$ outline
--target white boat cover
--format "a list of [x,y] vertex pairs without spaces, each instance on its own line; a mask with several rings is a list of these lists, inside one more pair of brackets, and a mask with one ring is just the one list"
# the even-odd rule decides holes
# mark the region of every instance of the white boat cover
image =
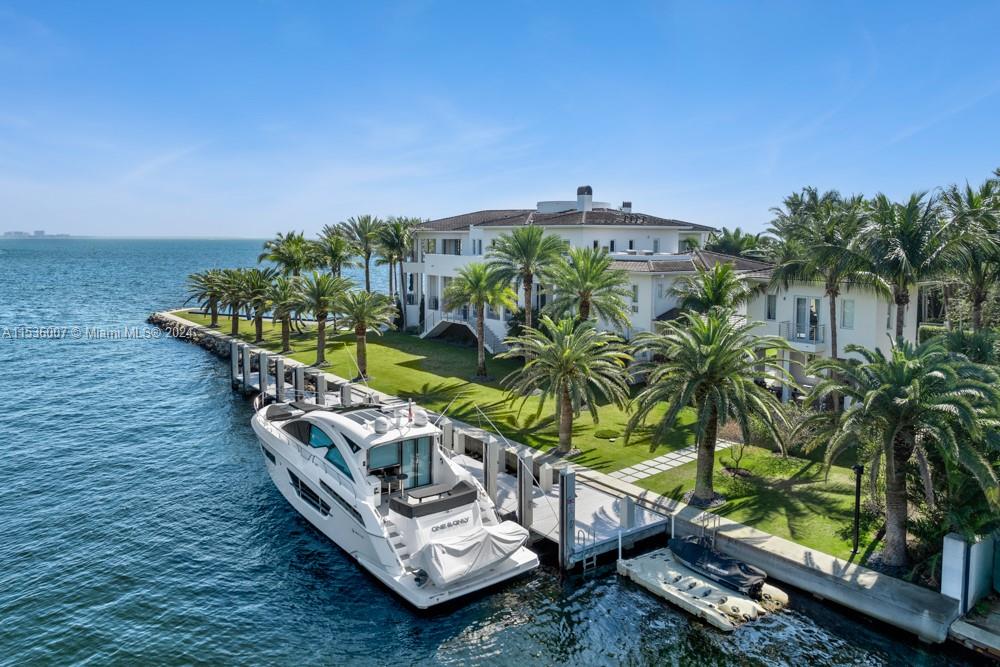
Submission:
[[476,530],[451,537],[429,541],[414,556],[415,563],[427,572],[431,580],[438,586],[452,583],[501,561],[517,551],[527,541],[529,531],[512,521],[505,521],[497,526],[481,526]]

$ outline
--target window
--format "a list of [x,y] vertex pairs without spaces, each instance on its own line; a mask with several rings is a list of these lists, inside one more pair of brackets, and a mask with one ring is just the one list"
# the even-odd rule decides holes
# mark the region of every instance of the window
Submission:
[[659,253],[660,251],[660,240],[658,239],[653,239],[653,252],[655,253]]
[[310,430],[308,444],[313,447],[331,447],[334,443],[330,437],[316,425],[310,425]]
[[303,443],[307,443],[310,438],[310,430],[311,424],[308,422],[300,420],[285,424],[282,428],[294,438]]
[[431,238],[423,240],[423,251],[427,254],[434,254],[436,251],[436,239]]
[[599,241],[595,239],[594,241],[593,239],[593,249],[596,250],[599,248]]
[[855,303],[853,299],[845,299],[842,301],[841,312],[841,328],[846,329],[854,329],[854,313]]
[[322,500],[317,493],[290,470],[288,470],[290,481],[297,494],[301,499],[323,515],[328,517],[330,509],[329,504]]
[[265,456],[272,464],[276,464],[276,459],[274,454],[261,444],[261,449]]
[[331,444],[331,445],[325,457],[327,461],[331,463],[334,467],[350,480],[353,481],[353,476],[347,463],[340,451],[335,445]]
[[766,297],[766,319],[772,321],[776,319],[777,301],[777,294],[768,294]]
[[360,524],[363,525],[364,521],[361,515],[353,506],[338,493],[331,488],[322,480],[320,480],[320,485],[323,491],[342,507],[352,518]]
[[634,245],[635,243],[633,239],[629,239],[628,242],[628,250],[635,250]]
[[887,310],[886,329],[893,329],[894,323],[894,304],[890,302],[887,306]]
[[614,241],[613,239],[609,241],[609,251],[613,253],[616,249],[615,244],[615,239]]
[[369,462],[368,466],[369,470],[376,470],[388,467],[396,466],[400,464],[400,455],[398,443],[388,443],[390,444],[380,445],[369,450]]
[[429,484],[431,480],[432,461],[431,454],[432,450],[430,437],[421,437],[377,446],[369,450],[369,463],[368,467],[370,471],[391,467],[400,466],[400,472],[407,474],[407,479],[404,483],[404,487],[408,489]]

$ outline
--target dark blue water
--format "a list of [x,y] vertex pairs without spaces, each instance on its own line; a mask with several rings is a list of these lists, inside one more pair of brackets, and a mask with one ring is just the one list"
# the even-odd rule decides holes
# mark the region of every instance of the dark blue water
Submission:
[[[200,269],[253,264],[260,244],[248,241],[0,240],[0,337],[0,361],[7,395],[0,422],[0,664],[261,664],[412,665],[437,664],[920,665],[955,664],[956,658],[940,650],[928,652],[910,638],[855,621],[797,594],[789,611],[727,635],[708,629],[621,580],[609,568],[587,578],[562,578],[550,568],[462,606],[431,614],[416,614],[369,577],[290,508],[268,480],[249,426],[250,406],[229,392],[227,363],[176,339],[73,339],[72,327],[117,330],[124,326],[141,327],[149,312],[181,304],[185,275]],[[68,327],[68,339],[17,338],[18,327]]]

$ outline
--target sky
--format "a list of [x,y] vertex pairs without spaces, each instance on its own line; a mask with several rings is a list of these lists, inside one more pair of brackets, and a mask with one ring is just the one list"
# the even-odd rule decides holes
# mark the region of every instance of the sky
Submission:
[[593,185],[595,201],[633,201],[634,210],[704,224],[763,231],[783,197],[804,186],[902,198],[909,193],[967,180],[977,184],[1000,164],[1000,3],[700,2],[677,3],[293,2],[0,2],[0,231],[19,229],[93,235],[266,237],[288,229],[310,232],[361,213],[435,218],[486,208],[531,208],[537,200],[574,198],[577,185]]

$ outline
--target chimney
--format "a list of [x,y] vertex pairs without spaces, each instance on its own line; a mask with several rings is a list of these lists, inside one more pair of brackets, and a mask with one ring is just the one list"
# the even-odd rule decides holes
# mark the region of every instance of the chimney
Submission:
[[621,206],[621,211],[627,213],[631,213],[632,209],[632,202],[630,201],[623,201],[622,205]]
[[581,186],[577,188],[577,210],[582,211],[588,211],[592,210],[592,190],[591,186],[587,185],[585,186]]

